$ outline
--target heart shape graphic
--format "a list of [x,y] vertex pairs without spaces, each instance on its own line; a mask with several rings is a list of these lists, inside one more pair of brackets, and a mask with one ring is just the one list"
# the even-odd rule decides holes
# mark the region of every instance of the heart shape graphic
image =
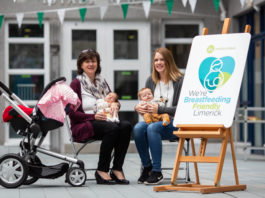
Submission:
[[213,57],[209,57],[203,60],[200,65],[199,70],[199,79],[202,85],[207,91],[211,93],[217,89],[223,86],[229,79],[234,71],[235,66],[235,62],[233,58],[229,56],[224,56],[226,57],[219,58]]

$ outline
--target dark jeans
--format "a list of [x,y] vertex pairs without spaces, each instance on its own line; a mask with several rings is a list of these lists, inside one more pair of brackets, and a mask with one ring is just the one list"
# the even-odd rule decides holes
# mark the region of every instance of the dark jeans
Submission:
[[97,170],[101,171],[108,172],[109,170],[111,159],[111,154],[114,148],[114,156],[113,165],[112,169],[122,171],[122,168],[127,150],[129,145],[132,127],[130,123],[127,121],[122,121],[121,120],[119,124],[113,122],[101,121],[93,120],[95,121],[91,121],[91,123],[93,127],[95,135],[95,139],[102,140],[102,144],[101,142],[99,157],[98,166]]

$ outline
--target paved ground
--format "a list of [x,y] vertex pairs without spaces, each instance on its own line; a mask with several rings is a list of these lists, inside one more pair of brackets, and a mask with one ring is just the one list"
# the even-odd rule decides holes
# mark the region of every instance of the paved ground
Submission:
[[[83,187],[74,188],[64,182],[65,177],[64,176],[54,180],[41,179],[31,186],[22,186],[16,189],[7,189],[0,186],[0,198],[58,198],[81,198],[98,197],[107,198],[105,197],[126,198],[157,197],[157,198],[206,197],[254,197],[265,197],[265,181],[264,160],[237,160],[239,178],[240,184],[247,184],[247,190],[245,191],[232,192],[203,195],[196,192],[153,192],[153,186],[137,185],[137,178],[139,177],[140,161],[137,153],[129,153],[126,158],[124,169],[127,179],[130,179],[131,184],[126,186],[120,185],[109,186],[103,185],[96,185],[95,181],[87,181]],[[216,168],[216,164],[199,164],[199,172],[202,185],[203,184],[213,184]],[[234,184],[233,166],[229,153],[224,165],[221,184],[226,185]],[[79,157],[86,162],[86,168],[92,168],[96,167],[98,156],[97,154],[83,154]],[[163,166],[172,167],[174,162],[175,156],[175,152],[163,153]],[[58,163],[58,160],[47,156],[40,155],[40,157],[44,163],[49,165]],[[4,147],[0,147],[0,154],[13,152],[17,152],[17,148]],[[191,179],[194,181],[194,176],[193,165],[190,164]],[[170,177],[171,171],[163,171],[165,177]],[[171,180],[165,180],[162,184],[169,184]],[[184,171],[180,171],[180,175],[181,177],[185,176]],[[91,177],[93,177],[94,172],[87,174]]]

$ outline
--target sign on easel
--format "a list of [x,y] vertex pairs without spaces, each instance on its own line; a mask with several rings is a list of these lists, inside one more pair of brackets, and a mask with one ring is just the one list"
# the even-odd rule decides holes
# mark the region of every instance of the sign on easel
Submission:
[[174,126],[181,124],[222,124],[228,129],[232,124],[238,98],[246,60],[251,36],[249,33],[237,33],[235,34],[229,34],[198,36],[194,38],[191,49],[183,83],[178,103],[174,120]]

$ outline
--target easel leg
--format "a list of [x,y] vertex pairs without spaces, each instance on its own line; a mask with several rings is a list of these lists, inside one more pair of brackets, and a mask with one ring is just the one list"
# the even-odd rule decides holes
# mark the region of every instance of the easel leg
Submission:
[[238,176],[237,167],[235,153],[232,134],[232,130],[230,127],[229,134],[230,140],[231,150],[233,163],[235,178],[236,184],[239,185],[239,181]]
[[178,175],[178,172],[180,164],[180,160],[179,160],[182,155],[183,148],[184,146],[185,138],[180,138],[179,140],[176,156],[176,158],[173,171],[171,180],[171,184],[173,184],[174,185]]
[[219,161],[218,163],[215,179],[215,183],[214,181],[215,186],[220,186],[220,182],[223,166],[224,161],[226,153],[228,139],[229,135],[228,133],[229,129],[226,129],[225,136],[225,137],[222,141],[221,149],[219,157]]
[[[196,184],[200,184],[199,177],[198,169],[197,164],[197,162],[194,162],[194,167],[196,179]],[[194,143],[194,142],[193,138],[189,139],[191,140],[192,151],[192,155],[195,156],[196,156],[195,148]]]

